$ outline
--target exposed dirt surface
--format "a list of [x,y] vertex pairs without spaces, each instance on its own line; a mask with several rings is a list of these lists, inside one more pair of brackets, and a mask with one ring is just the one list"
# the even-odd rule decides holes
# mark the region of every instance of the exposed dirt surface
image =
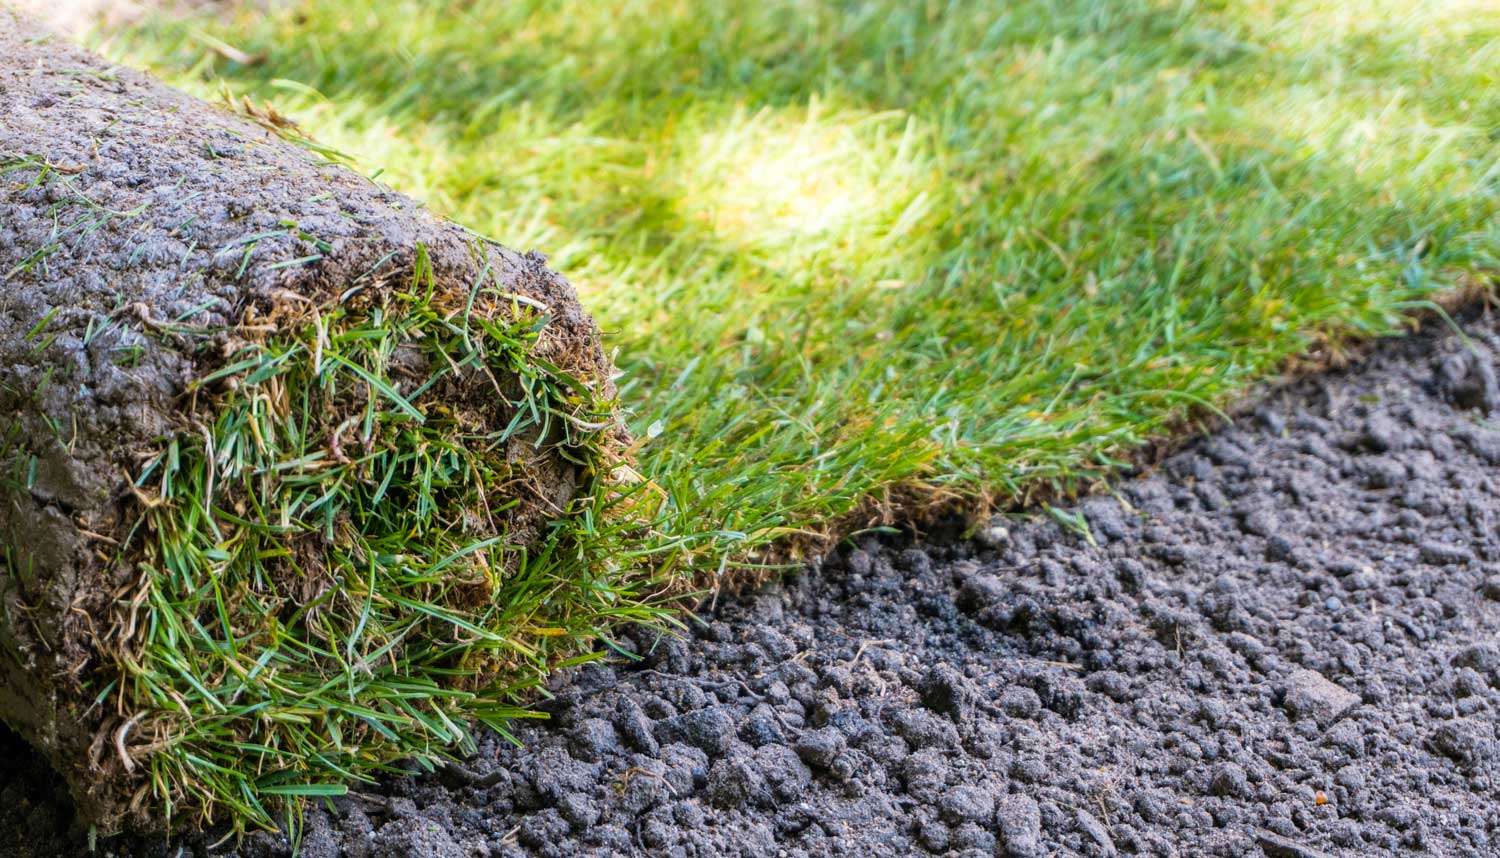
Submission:
[[[1153,855],[1294,856],[1396,854],[1473,855],[1500,851],[1496,717],[1500,701],[1500,433],[1485,417],[1500,401],[1493,355],[1500,352],[1494,319],[1466,320],[1478,356],[1441,328],[1381,346],[1357,368],[1304,381],[1268,397],[1255,414],[1167,459],[1161,467],[1075,509],[1089,532],[1047,516],[1017,520],[974,543],[910,547],[867,541],[784,583],[719,605],[689,640],[640,641],[643,663],[588,668],[558,688],[551,721],[520,728],[523,750],[492,739],[472,761],[360,792],[310,814],[303,851],[307,856],[826,855]],[[66,855],[82,848],[42,771],[29,763],[0,790],[0,854]],[[170,844],[106,844],[103,855],[206,854],[191,840]],[[283,855],[272,837],[254,836],[231,855]]]

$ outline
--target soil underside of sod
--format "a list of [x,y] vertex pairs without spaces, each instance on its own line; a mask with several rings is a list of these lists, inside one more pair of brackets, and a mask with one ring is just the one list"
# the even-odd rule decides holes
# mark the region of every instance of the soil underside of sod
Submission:
[[[589,666],[556,683],[550,722],[520,726],[521,750],[491,737],[475,757],[438,773],[388,781],[308,813],[304,855],[661,855],[1154,854],[1307,856],[1405,853],[1488,854],[1500,845],[1495,712],[1500,705],[1500,435],[1485,411],[1499,407],[1500,319],[1472,311],[1460,317],[1468,344],[1441,325],[1378,346],[1361,364],[1268,393],[1254,413],[1062,515],[1021,517],[977,543],[917,544],[866,539],[791,579],[709,608],[689,639],[637,640],[643,661]],[[0,786],[0,856],[70,855],[87,850],[57,782],[11,738]],[[106,842],[103,855],[142,856],[209,854],[209,832],[170,842]],[[261,833],[222,854],[283,856],[286,844]]]

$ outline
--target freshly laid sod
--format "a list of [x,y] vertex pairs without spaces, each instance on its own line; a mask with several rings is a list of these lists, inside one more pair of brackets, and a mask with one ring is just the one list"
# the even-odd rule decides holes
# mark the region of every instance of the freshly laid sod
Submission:
[[819,530],[882,499],[918,504],[979,495],[1012,499],[1107,468],[1139,443],[1236,394],[1323,338],[1394,332],[1415,300],[1491,269],[1497,239],[1500,21],[1467,2],[1379,3],[1355,15],[1338,2],[1151,2],[1136,0],[703,4],[681,0],[480,4],[343,1],[145,23],[104,43],[106,51],[207,95],[220,89],[273,103],[316,137],[456,220],[518,246],[544,248],[578,287],[616,352],[642,471],[669,495],[673,518],[659,528],[703,568],[754,560],[768,540]]
[[658,529],[701,568],[754,561],[769,540],[816,531],[884,499],[916,504],[980,495],[1012,499],[1107,468],[1139,443],[1241,391],[1325,337],[1392,333],[1416,300],[1492,269],[1497,237],[1500,21],[1471,2],[1380,2],[1353,13],[1341,3],[1102,0],[707,4],[678,0],[476,3],[341,1],[146,23],[104,42],[107,52],[194,89],[270,101],[322,141],[464,224],[518,246],[543,248],[577,285],[616,353],[642,471],[669,495],[673,516]]

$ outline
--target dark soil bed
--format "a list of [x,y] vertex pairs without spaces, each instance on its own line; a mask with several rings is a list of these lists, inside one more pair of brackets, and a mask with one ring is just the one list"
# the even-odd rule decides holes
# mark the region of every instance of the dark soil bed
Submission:
[[[589,668],[557,688],[550,722],[522,726],[523,750],[493,738],[466,764],[360,791],[310,814],[302,852],[310,856],[714,855],[1259,855],[1492,854],[1500,850],[1496,718],[1500,697],[1500,434],[1483,411],[1500,405],[1493,354],[1500,352],[1495,320],[1471,315],[1465,323],[1481,359],[1442,327],[1380,346],[1356,368],[1306,380],[1268,396],[1259,410],[1074,511],[1014,520],[975,543],[912,546],[868,539],[789,581],[718,605],[689,640],[638,641],[644,662]],[[86,848],[50,778],[12,741],[0,801],[0,853],[24,856],[75,854]],[[102,845],[104,855],[205,855],[207,839]],[[285,847],[257,835],[233,855],[282,855]]]

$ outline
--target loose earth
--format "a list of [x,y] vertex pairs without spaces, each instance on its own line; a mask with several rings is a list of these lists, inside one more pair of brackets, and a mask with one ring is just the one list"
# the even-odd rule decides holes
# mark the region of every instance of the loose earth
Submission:
[[[1441,325],[1376,346],[1360,364],[1266,393],[1252,413],[1077,508],[999,520],[973,541],[936,544],[859,539],[798,576],[710,607],[687,639],[626,640],[643,658],[584,668],[554,687],[549,720],[516,725],[521,748],[489,736],[474,759],[355,792],[309,812],[301,852],[308,856],[555,856],[645,854],[675,856],[1140,855],[1299,856],[1398,854],[1469,855],[1500,851],[1497,717],[1500,695],[1500,431],[1490,420],[1499,405],[1500,322],[1478,309],[1460,318],[1466,339]],[[10,737],[0,787],[0,856],[87,854],[56,781]],[[117,856],[285,856],[285,839],[261,834],[213,852],[209,832],[167,842],[110,841],[94,854]]]

